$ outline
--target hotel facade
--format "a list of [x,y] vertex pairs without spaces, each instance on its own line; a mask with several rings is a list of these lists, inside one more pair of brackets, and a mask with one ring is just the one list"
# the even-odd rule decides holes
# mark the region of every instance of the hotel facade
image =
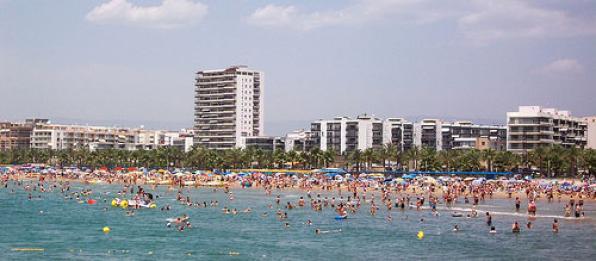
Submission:
[[264,136],[264,74],[258,71],[249,69],[245,66],[233,66],[225,69],[199,71],[196,76],[195,95],[194,129],[196,134],[194,143],[199,146],[211,149],[226,149],[243,147],[247,137]]
[[405,151],[414,147],[425,148],[432,148],[436,150],[465,149],[485,149],[504,150],[506,146],[506,127],[497,125],[479,125],[466,121],[462,121],[450,123],[435,119],[426,119],[416,123],[410,122],[402,118],[389,118],[382,120],[373,116],[362,115],[355,118],[339,117],[329,120],[319,120],[312,122],[310,131],[293,132],[290,140],[290,133],[286,137],[286,151],[298,148],[308,150],[315,148],[323,150],[331,149],[340,154],[357,150],[376,149],[391,144],[401,151]]
[[507,112],[507,119],[508,136],[507,141],[507,150],[518,153],[530,151],[542,146],[560,145],[567,148],[573,147],[580,148],[585,148],[587,144],[587,140],[586,136],[588,129],[588,125],[584,119],[573,117],[569,111],[563,111],[553,108],[545,108],[538,106],[520,106],[516,112]]

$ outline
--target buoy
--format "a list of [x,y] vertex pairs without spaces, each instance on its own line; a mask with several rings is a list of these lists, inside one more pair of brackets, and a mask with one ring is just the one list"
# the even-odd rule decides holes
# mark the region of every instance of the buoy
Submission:
[[419,231],[417,235],[418,239],[420,239],[420,240],[424,238],[424,232],[423,231]]
[[149,208],[154,209],[152,208],[157,208],[157,205],[154,203],[153,203],[149,205]]
[[117,207],[118,205],[118,203],[116,199],[114,199],[111,201],[111,204],[113,207]]
[[123,208],[127,208],[128,206],[129,205],[127,200],[123,200],[120,202],[120,206]]
[[104,226],[106,227],[103,227],[102,231],[106,234],[110,232],[111,230],[108,226]]
[[87,202],[87,204],[91,205],[96,204],[96,200],[92,199],[89,199]]

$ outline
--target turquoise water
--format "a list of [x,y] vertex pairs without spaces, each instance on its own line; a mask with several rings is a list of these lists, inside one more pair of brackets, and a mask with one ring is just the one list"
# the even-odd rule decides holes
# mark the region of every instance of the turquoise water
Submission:
[[[58,192],[32,194],[43,196],[40,200],[27,200],[27,193],[21,190],[11,193],[9,189],[0,188],[0,260],[30,260],[34,259],[71,260],[176,260],[185,259],[218,260],[342,260],[453,259],[457,258],[505,260],[518,259],[593,259],[596,253],[594,213],[596,207],[592,201],[585,208],[588,220],[561,220],[561,230],[557,235],[550,232],[552,217],[536,218],[532,230],[523,229],[521,234],[515,235],[508,231],[514,219],[526,224],[527,217],[512,215],[513,203],[508,200],[492,200],[482,203],[477,209],[496,211],[493,220],[499,233],[491,235],[483,217],[472,219],[451,217],[448,210],[442,210],[442,215],[434,218],[429,211],[392,211],[393,221],[387,222],[384,206],[374,218],[368,213],[369,205],[363,205],[360,211],[345,221],[336,221],[334,211],[328,208],[321,213],[315,213],[308,208],[288,210],[288,221],[279,222],[276,217],[275,196],[265,196],[262,190],[233,190],[237,197],[233,202],[220,190],[214,192],[209,189],[191,189],[186,193],[195,201],[219,200],[219,207],[193,208],[177,204],[175,192],[166,193],[166,188],[158,188],[158,209],[139,210],[134,217],[127,217],[124,210],[109,206],[113,195],[105,196],[104,192],[115,193],[119,186],[101,185],[93,186],[73,185],[71,191],[92,187],[97,205],[80,204],[75,200],[67,200]],[[166,219],[184,214],[190,215],[193,228],[180,232],[166,227]],[[538,209],[540,215],[561,215],[563,204],[539,202]],[[281,192],[282,202],[292,201],[294,205],[303,194],[296,192]],[[220,210],[225,206],[241,210],[250,206],[254,212],[225,215]],[[14,248],[43,248],[44,252],[31,252],[15,251]],[[172,211],[160,211],[160,207],[168,204],[172,206]],[[420,241],[416,236],[419,230],[423,230],[426,236]],[[315,227],[330,233],[314,235]],[[106,235],[100,229],[108,225],[112,231]],[[458,232],[450,231],[455,223],[462,229]],[[312,227],[304,224],[309,218],[313,221]],[[274,204],[274,209],[268,209],[267,204]],[[285,222],[291,223],[289,228],[283,227]],[[470,208],[462,204],[457,207]],[[261,215],[268,211],[266,218]]]

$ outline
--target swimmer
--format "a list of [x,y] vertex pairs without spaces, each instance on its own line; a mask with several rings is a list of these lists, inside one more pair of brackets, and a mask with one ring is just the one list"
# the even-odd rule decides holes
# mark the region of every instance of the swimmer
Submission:
[[492,234],[496,234],[497,232],[495,226],[491,226],[489,233]]
[[459,230],[459,226],[456,224],[455,223],[453,230],[451,231],[456,232],[460,231]]
[[555,218],[552,225],[552,230],[554,233],[558,233],[559,231],[559,224],[557,219]]
[[521,231],[521,229],[519,224],[516,220],[512,225],[512,233],[520,233]]

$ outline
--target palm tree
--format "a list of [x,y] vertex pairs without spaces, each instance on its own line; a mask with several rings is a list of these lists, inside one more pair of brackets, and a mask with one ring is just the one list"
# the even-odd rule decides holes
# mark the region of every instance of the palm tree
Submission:
[[544,172],[544,165],[546,157],[546,155],[548,151],[544,146],[540,146],[528,153],[528,160],[531,165],[537,168],[541,173]]
[[310,153],[306,151],[303,151],[299,153],[298,161],[301,163],[303,169],[307,169],[311,167],[309,164],[310,162]]
[[390,160],[393,150],[395,150],[394,145],[390,143],[386,143],[388,144],[383,145],[383,147],[376,149],[376,155],[378,156],[378,160],[381,161],[383,167],[383,171],[387,169],[387,160]]
[[325,151],[324,151],[322,155],[322,160],[324,163],[325,167],[329,167],[331,163],[335,162],[336,156],[337,156],[337,152],[333,149],[329,149]]
[[573,147],[566,149],[565,157],[567,161],[568,163],[569,161],[569,169],[568,173],[572,176],[576,176],[578,172],[578,168],[580,155],[581,152],[574,145]]
[[372,165],[375,160],[376,160],[377,156],[374,149],[370,148],[366,148],[362,153],[362,157],[365,163],[365,170],[368,170],[372,168]]
[[486,164],[488,171],[491,171],[492,173],[492,164],[496,156],[496,151],[491,148],[489,148],[487,149],[482,151],[481,154],[481,158]]
[[585,162],[586,167],[585,167],[590,175],[596,174],[596,150],[592,149],[588,149],[586,150],[585,150],[582,157],[584,162]]
[[457,157],[458,159],[459,155],[459,151],[457,150],[442,150],[437,153],[436,158],[442,169],[446,171],[450,171],[455,168],[456,164],[455,163]]
[[389,164],[391,168],[391,162],[392,158],[394,161],[395,159],[396,169],[398,169],[401,161],[402,153],[399,147],[392,143],[387,143],[384,148],[387,158],[388,160],[389,158]]
[[290,150],[290,151],[286,153],[287,160],[289,160],[291,164],[291,169],[294,169],[294,163],[298,161],[299,161],[299,154],[294,150]]
[[435,169],[437,164],[436,155],[436,150],[432,148],[426,147],[421,150],[420,155],[421,170],[433,170]]
[[362,156],[362,152],[358,149],[355,149],[347,154],[346,159],[347,157],[347,160],[351,166],[356,165],[356,167],[357,171],[361,171]]
[[409,162],[413,162],[413,169],[416,170],[418,169],[418,162],[420,159],[420,149],[417,147],[412,147],[411,149],[407,150],[404,156],[405,156],[405,161]]
[[474,149],[470,149],[465,152],[461,155],[460,160],[462,163],[462,169],[460,170],[469,171],[474,171],[479,169],[480,168],[480,164],[481,154],[478,150]]
[[277,168],[284,168],[286,160],[287,160],[287,156],[284,150],[280,149],[278,149],[274,151],[272,156],[273,158],[273,163],[274,161],[277,165]]

